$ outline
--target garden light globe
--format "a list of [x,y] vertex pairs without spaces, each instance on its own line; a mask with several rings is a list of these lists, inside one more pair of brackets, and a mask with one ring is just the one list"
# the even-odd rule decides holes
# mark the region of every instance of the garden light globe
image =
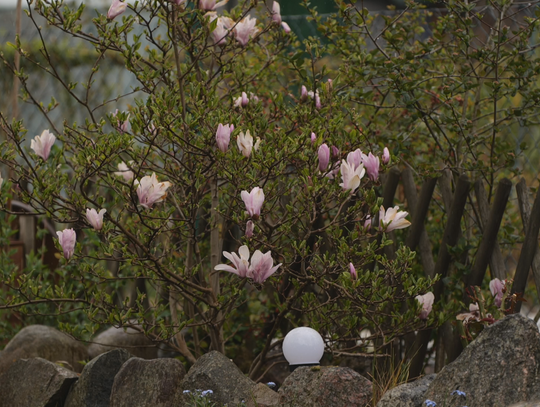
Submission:
[[282,345],[283,353],[290,366],[291,371],[300,366],[319,365],[319,362],[323,355],[324,351],[324,342],[320,334],[312,328],[306,327],[300,327],[292,330],[286,335]]

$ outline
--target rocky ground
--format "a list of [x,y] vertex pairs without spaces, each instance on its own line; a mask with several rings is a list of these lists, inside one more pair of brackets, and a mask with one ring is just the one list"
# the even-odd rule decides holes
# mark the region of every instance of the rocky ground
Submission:
[[[39,407],[43,406],[88,407],[181,407],[194,406],[193,397],[204,397],[220,406],[341,407],[372,406],[372,382],[348,367],[322,366],[298,368],[284,380],[277,392],[265,383],[256,383],[246,377],[234,363],[223,354],[213,351],[203,356],[186,372],[183,364],[177,359],[157,356],[166,356],[137,332],[124,332],[112,328],[94,339],[99,345],[85,346],[51,327],[36,325],[22,329],[0,354],[0,407]],[[532,320],[520,315],[512,315],[487,328],[463,352],[460,357],[437,374],[428,375],[414,382],[401,385],[387,392],[376,407],[509,407],[540,407],[540,333]],[[89,361],[84,366],[80,361]]]

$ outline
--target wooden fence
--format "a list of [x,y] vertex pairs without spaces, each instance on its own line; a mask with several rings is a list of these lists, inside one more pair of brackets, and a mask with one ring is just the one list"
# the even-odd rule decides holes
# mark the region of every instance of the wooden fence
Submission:
[[[387,175],[383,188],[383,206],[387,208],[394,205],[394,197],[401,181],[402,187],[412,221],[404,243],[412,250],[417,250],[426,278],[438,275],[439,279],[434,288],[435,302],[443,301],[444,280],[451,271],[453,263],[452,250],[457,244],[462,232],[462,223],[468,201],[481,234],[481,240],[473,260],[469,260],[470,270],[463,282],[466,289],[472,286],[480,286],[489,267],[491,278],[506,279],[512,271],[506,269],[497,237],[510,195],[512,187],[511,181],[505,178],[500,181],[494,190],[490,208],[484,183],[481,179],[473,183],[465,174],[455,178],[449,170],[444,171],[440,177],[425,179],[418,194],[411,169],[400,170],[394,167]],[[540,297],[540,251],[537,251],[540,222],[540,187],[531,210],[530,203],[530,191],[522,178],[516,187],[519,208],[523,225],[524,239],[510,290],[510,294],[524,294],[531,267],[539,299]],[[435,363],[435,370],[439,371],[445,364],[454,360],[462,351],[461,338],[448,322],[438,329],[437,336]],[[438,184],[446,214],[446,223],[436,259],[433,255],[432,244],[424,226],[428,216],[433,195]],[[433,330],[427,329],[418,332],[403,352],[409,360],[409,378],[415,378],[421,374],[424,366],[429,342],[432,338]],[[514,312],[520,312],[521,302],[517,302]],[[391,250],[385,254],[392,256]]]

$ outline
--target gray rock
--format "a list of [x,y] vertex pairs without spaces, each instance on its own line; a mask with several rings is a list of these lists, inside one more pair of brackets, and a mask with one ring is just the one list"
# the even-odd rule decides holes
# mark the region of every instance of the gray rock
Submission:
[[41,358],[34,358],[30,359],[21,359],[12,364],[8,370],[0,376],[0,407],[50,407],[63,406],[66,397],[71,386],[78,378],[77,374],[51,362]]
[[185,375],[185,369],[181,362],[175,359],[162,359],[148,360],[134,357],[126,361],[114,379],[110,401],[110,407],[168,407],[181,405],[182,399],[181,383]]
[[87,350],[92,359],[101,354],[109,351],[113,349],[125,349],[135,356],[144,359],[154,359],[158,358],[158,347],[149,339],[143,334],[133,328],[121,328],[111,327],[102,332],[92,339],[92,343]]
[[301,367],[296,369],[284,382],[279,391],[281,404],[288,407],[366,407],[371,405],[372,395],[372,382],[350,368],[342,367],[317,367]]
[[121,368],[124,363],[133,356],[124,349],[116,349],[100,355],[92,360],[85,366],[78,381],[72,387],[66,400],[65,407],[108,407],[110,403],[110,396],[115,376]]
[[[536,325],[532,320],[518,314],[513,314],[484,329],[476,339],[464,349],[462,353],[455,361],[444,367],[431,384],[426,393],[425,397],[447,407],[478,406],[503,407],[520,402],[540,399],[540,334]],[[451,392],[458,389],[466,394],[466,401],[462,396],[451,395]]]
[[269,388],[269,386],[263,383],[258,383],[254,388],[253,386],[251,397],[247,400],[246,407],[270,407],[279,406],[279,394],[273,390]]
[[64,366],[76,372],[81,372],[83,368],[81,361],[88,360],[88,353],[84,345],[67,335],[51,327],[42,325],[32,325],[24,328],[15,335],[6,346],[4,350],[0,355],[0,374],[4,373],[16,360],[38,357],[48,360],[55,363],[60,363]]
[[[191,367],[182,384],[183,390],[188,390],[192,393],[197,390],[211,390],[214,392],[206,397],[219,405],[227,404],[235,406],[243,400],[246,402],[252,397],[252,393],[255,383],[245,376],[236,365],[232,362],[224,355],[216,351],[212,351],[199,358],[195,364]],[[187,395],[184,399],[187,406],[189,401]]]
[[436,376],[436,374],[430,374],[418,379],[413,382],[400,385],[386,392],[377,404],[377,407],[422,407],[423,403],[426,399],[425,394],[429,386]]
[[534,401],[532,402],[526,402],[514,404],[508,407],[540,407],[540,401]]

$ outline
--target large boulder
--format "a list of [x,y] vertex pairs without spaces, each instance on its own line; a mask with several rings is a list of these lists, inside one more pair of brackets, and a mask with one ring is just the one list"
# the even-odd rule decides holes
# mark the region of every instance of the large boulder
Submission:
[[110,402],[110,397],[114,379],[116,375],[126,361],[133,357],[130,353],[123,349],[116,349],[100,355],[92,360],[85,366],[78,381],[72,387],[66,400],[65,407],[108,407]]
[[[220,352],[212,351],[199,358],[195,364],[191,367],[182,384],[183,390],[187,390],[192,394],[198,390],[212,390],[212,393],[207,396],[211,401],[219,405],[227,404],[229,405],[236,405],[244,401],[246,402],[251,399],[253,395],[252,391],[255,387],[255,383],[245,376],[233,362]],[[189,394],[184,399],[187,406]]]
[[0,407],[48,407],[63,406],[66,397],[71,386],[78,378],[77,374],[51,362],[41,358],[34,358],[30,359],[21,359],[12,364],[9,369],[0,376]]
[[410,383],[406,383],[395,387],[385,393],[378,403],[376,407],[422,407],[425,400],[425,394],[429,386],[436,376],[436,374],[431,374],[425,376]]
[[372,395],[372,383],[367,379],[351,369],[344,367],[317,366],[313,367],[301,367],[296,369],[284,382],[279,391],[281,405],[289,407],[366,407],[371,405]]
[[87,350],[92,359],[99,355],[114,349],[125,349],[135,356],[144,359],[154,359],[158,358],[158,347],[142,333],[133,328],[123,328],[111,327],[102,332],[92,339],[92,343]]
[[6,346],[4,350],[0,355],[0,374],[4,373],[16,360],[38,357],[57,363],[61,363],[66,367],[76,372],[81,372],[83,368],[81,361],[88,360],[88,353],[84,345],[67,335],[51,327],[42,325],[32,325],[24,328],[16,334]]
[[170,359],[164,358],[160,359],[148,360],[134,357],[126,361],[114,379],[110,400],[110,407],[168,407],[181,405],[182,401],[182,396],[181,382],[185,375],[185,369],[182,363],[175,359]]
[[[518,314],[514,314],[506,317],[490,326],[485,328],[475,340],[465,348],[461,355],[453,362],[443,368],[428,388],[424,397],[446,407],[479,406],[507,406],[520,402],[540,399],[540,334],[534,321]],[[456,390],[465,393],[465,397],[458,394]]]

